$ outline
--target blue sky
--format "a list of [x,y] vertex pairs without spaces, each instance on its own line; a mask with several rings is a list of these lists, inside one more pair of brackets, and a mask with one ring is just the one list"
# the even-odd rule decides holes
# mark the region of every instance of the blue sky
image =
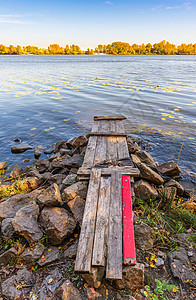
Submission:
[[14,0],[4,1],[0,0],[0,44],[12,45],[35,45],[41,47],[46,47],[51,43],[57,43],[63,46],[66,44],[77,44],[84,50],[88,47],[93,48],[98,44],[107,44],[116,41],[125,41],[131,44],[136,43],[158,42],[164,39],[175,44],[186,43],[196,43],[196,0],[192,1],[176,1],[172,0],[168,1],[141,0],[135,1],[130,0],[92,1],[76,1],[58,0],[54,1],[48,0],[19,1]]

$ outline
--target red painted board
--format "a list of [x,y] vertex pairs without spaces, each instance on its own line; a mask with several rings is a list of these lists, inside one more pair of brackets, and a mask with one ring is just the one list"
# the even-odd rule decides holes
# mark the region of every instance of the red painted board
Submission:
[[131,184],[130,180],[130,176],[126,175],[122,175],[122,194],[123,214],[123,264],[126,265],[135,265],[136,263],[136,257],[135,244],[134,233],[133,220],[132,205]]

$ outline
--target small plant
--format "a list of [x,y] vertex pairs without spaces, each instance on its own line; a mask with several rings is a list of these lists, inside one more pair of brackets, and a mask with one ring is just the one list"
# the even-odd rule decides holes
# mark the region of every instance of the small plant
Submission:
[[165,300],[169,299],[168,297],[164,295],[166,292],[170,292],[170,291],[174,292],[174,293],[178,291],[178,287],[177,286],[168,284],[168,281],[164,280],[161,282],[157,279],[155,279],[156,284],[156,288],[153,293],[148,285],[146,285],[144,290],[142,290],[145,296],[148,300],[161,300],[159,299]]

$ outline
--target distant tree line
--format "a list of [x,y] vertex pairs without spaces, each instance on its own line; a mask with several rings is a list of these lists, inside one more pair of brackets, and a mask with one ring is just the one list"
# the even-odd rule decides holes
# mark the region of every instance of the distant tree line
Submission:
[[85,51],[81,50],[78,45],[67,45],[64,47],[62,47],[57,44],[53,44],[49,45],[47,49],[43,48],[39,48],[35,46],[24,46],[22,47],[18,45],[16,47],[12,45],[8,46],[8,47],[4,45],[0,44],[0,54],[13,54],[20,55],[24,54],[45,55],[78,55],[85,54],[89,55],[98,54],[124,55],[196,55],[196,44],[187,44],[183,43],[177,46],[164,40],[160,42],[153,45],[149,43],[140,45],[135,44],[131,45],[129,43],[121,42],[113,42],[112,44],[104,45],[98,45],[94,50],[89,48]]

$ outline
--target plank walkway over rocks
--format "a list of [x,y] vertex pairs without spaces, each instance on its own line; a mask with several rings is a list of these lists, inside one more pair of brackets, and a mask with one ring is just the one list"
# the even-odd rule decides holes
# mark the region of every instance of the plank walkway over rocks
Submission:
[[[123,257],[123,255],[134,255],[135,247],[133,240],[134,239],[133,226],[130,226],[131,233],[127,231],[127,227],[124,225],[122,217],[126,219],[126,209],[123,213],[122,202],[123,200],[123,207],[126,203],[126,195],[129,202],[128,207],[128,214],[131,219],[127,224],[132,224],[132,210],[130,215],[131,203],[131,194],[133,197],[133,190],[131,186],[127,187],[122,200],[122,175],[128,175],[128,183],[133,182],[133,177],[139,176],[139,171],[134,165],[130,158],[124,128],[122,122],[125,118],[124,116],[112,117],[108,117],[94,116],[94,124],[89,139],[82,167],[78,171],[78,176],[80,180],[89,180],[89,184],[82,224],[75,266],[75,271],[82,273],[91,273],[92,268],[106,268],[106,279],[122,279],[122,263],[135,264],[135,257]],[[124,238],[123,228],[126,228],[125,232],[126,236]],[[129,235],[131,238],[132,243],[131,245]]]

